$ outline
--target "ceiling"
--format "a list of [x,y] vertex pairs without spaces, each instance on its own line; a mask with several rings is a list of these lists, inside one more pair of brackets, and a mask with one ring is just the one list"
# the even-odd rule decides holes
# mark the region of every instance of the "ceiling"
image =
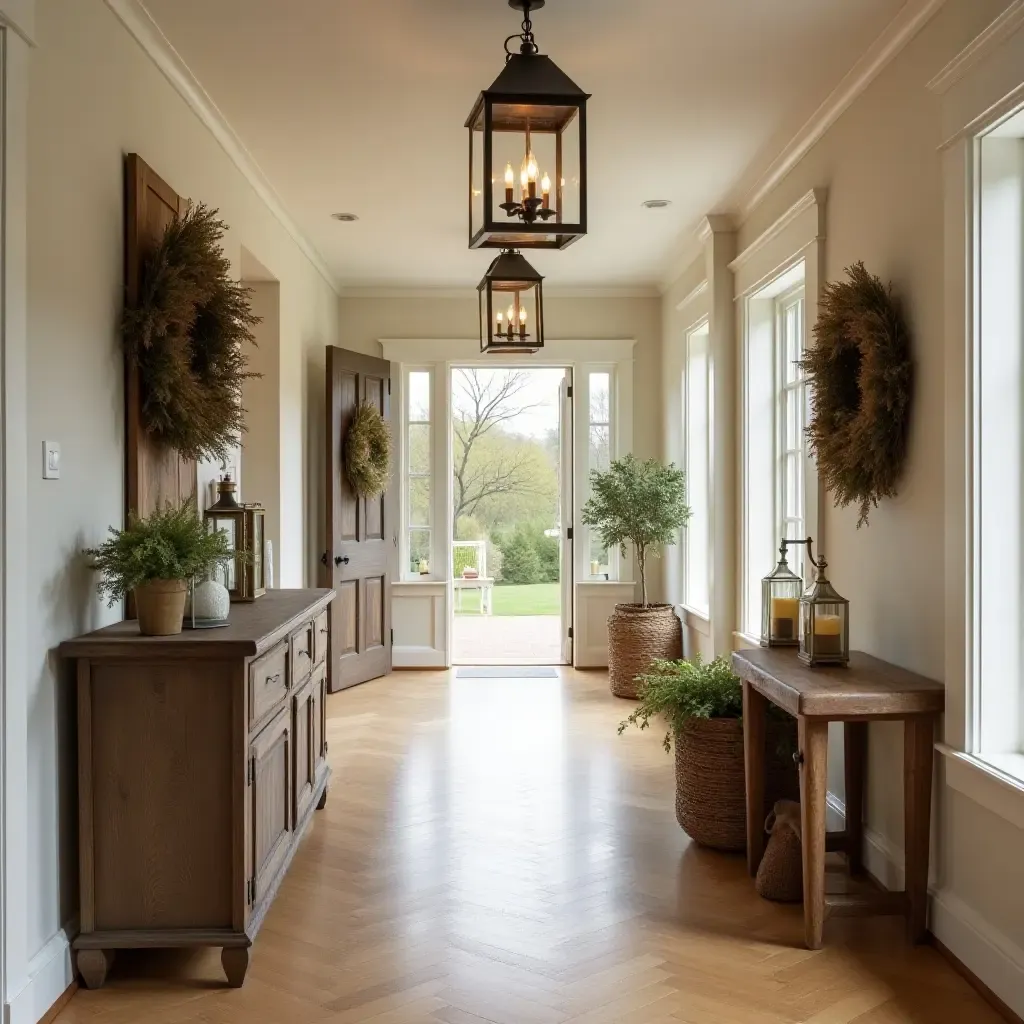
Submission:
[[[467,140],[463,124],[476,96],[502,69],[504,36],[517,31],[521,15],[499,0],[146,0],[149,13],[237,134],[281,198],[283,205],[344,288],[452,288],[477,284],[492,254],[467,250]],[[733,207],[901,8],[905,0],[552,0],[533,17],[537,42],[592,98],[588,107],[590,234],[563,252],[538,254],[530,259],[555,287],[655,287],[663,281],[682,239],[706,213]],[[647,211],[640,203],[651,198],[672,200],[667,210]],[[330,218],[338,210],[358,213],[359,222],[345,225]]]

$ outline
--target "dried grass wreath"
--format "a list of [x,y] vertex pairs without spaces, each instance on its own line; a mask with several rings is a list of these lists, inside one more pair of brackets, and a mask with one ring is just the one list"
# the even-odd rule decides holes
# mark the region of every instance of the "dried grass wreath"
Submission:
[[248,288],[231,278],[231,266],[220,245],[226,227],[215,211],[200,203],[173,220],[143,260],[138,306],[125,311],[121,330],[128,355],[138,368],[141,390],[143,428],[162,444],[178,450],[185,459],[226,459],[245,427],[241,402],[243,381],[260,375],[248,372],[245,345],[256,343],[251,330],[261,320],[251,312]]
[[859,262],[846,269],[848,280],[825,284],[814,332],[817,343],[800,363],[812,387],[812,417],[807,434],[821,474],[838,507],[856,503],[859,507],[858,527],[867,523],[870,509],[884,497],[894,497],[906,453],[913,376],[908,332],[899,307],[888,289]]
[[344,441],[345,468],[349,480],[357,494],[364,498],[375,498],[386,489],[390,473],[392,442],[389,426],[380,413],[372,404],[365,402],[359,405]]

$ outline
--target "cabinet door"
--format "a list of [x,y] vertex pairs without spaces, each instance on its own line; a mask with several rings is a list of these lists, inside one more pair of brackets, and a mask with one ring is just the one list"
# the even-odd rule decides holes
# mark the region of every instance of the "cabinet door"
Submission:
[[314,700],[315,680],[310,679],[298,689],[293,698],[294,734],[295,738],[294,793],[295,820],[300,821],[305,813],[312,798],[315,785],[316,756],[315,739],[316,701]]
[[326,721],[327,673],[327,667],[325,663],[312,678],[313,696],[315,703],[313,747],[314,753],[314,775],[318,778],[326,765],[327,755]]
[[273,883],[288,852],[293,827],[292,780],[293,736],[290,710],[286,705],[266,726],[252,742],[250,749],[251,833],[253,876],[253,904],[259,904]]

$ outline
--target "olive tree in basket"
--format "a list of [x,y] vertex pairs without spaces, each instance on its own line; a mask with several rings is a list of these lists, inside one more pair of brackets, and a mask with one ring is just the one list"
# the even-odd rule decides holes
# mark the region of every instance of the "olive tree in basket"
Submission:
[[591,472],[591,496],[583,508],[582,522],[595,530],[603,546],[618,548],[625,557],[627,544],[632,545],[641,585],[641,603],[619,603],[608,621],[610,690],[617,696],[636,699],[636,680],[655,659],[673,659],[681,657],[681,626],[670,604],[649,604],[647,589],[648,558],[659,556],[661,547],[675,543],[680,530],[685,527],[692,514],[685,501],[685,475],[672,464],[666,466],[653,459],[642,461],[628,455],[612,462],[607,472]]

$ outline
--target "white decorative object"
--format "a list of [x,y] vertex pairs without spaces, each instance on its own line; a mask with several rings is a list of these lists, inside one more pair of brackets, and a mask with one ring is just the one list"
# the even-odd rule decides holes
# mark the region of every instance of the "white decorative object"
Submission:
[[196,585],[192,600],[192,608],[186,611],[186,615],[190,615],[194,612],[195,620],[222,621],[228,619],[230,608],[230,594],[226,587],[211,579]]
[[272,540],[268,539],[265,542],[265,551],[264,553],[266,586],[268,590],[274,588],[274,568],[273,545]]

